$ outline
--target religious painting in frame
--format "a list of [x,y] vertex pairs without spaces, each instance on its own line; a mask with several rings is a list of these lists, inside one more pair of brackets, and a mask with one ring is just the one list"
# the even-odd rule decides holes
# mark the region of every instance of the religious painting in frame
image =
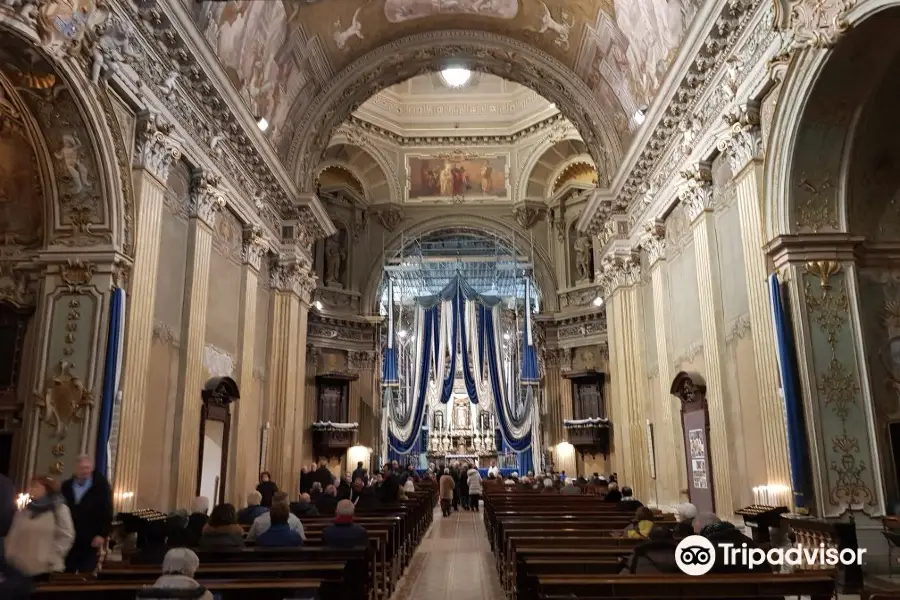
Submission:
[[405,158],[405,165],[407,177],[406,194],[406,202],[450,201],[459,203],[468,202],[502,201],[510,199],[510,191],[508,183],[509,159],[507,154],[488,154],[453,152],[424,155],[407,154]]

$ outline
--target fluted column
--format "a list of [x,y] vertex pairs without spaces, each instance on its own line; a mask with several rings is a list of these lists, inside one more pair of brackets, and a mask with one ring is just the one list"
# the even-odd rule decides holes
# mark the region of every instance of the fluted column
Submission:
[[[321,355],[321,350],[317,347],[308,344],[306,348],[306,354],[305,393],[305,400],[304,404],[307,417],[310,423],[317,421],[318,417],[317,412],[317,393],[316,376],[318,372],[319,359]],[[301,465],[315,462],[316,458],[314,452],[311,438],[307,438],[302,449],[303,453]]]
[[685,181],[679,194],[682,203],[686,205],[689,218],[692,224],[696,260],[704,355],[706,370],[707,394],[715,507],[717,514],[724,518],[731,518],[734,510],[725,401],[724,378],[725,332],[721,293],[721,282],[716,244],[715,225],[712,210],[712,188],[711,173],[707,165],[701,164],[682,174]]
[[614,418],[611,422],[616,436],[616,450],[621,459],[620,481],[646,493],[651,493],[645,411],[646,389],[643,373],[644,358],[643,345],[643,323],[640,293],[638,285],[640,278],[640,257],[635,253],[630,252],[623,254],[607,255],[602,262],[604,285],[609,296],[607,301],[608,329],[610,352],[610,374],[613,392]]
[[214,174],[204,171],[195,171],[191,181],[185,290],[179,361],[173,461],[173,507],[186,509],[196,494],[198,485],[200,418],[202,405],[201,391],[204,384],[202,359],[205,342],[209,275],[212,241],[212,231],[217,214],[225,205],[225,200],[218,188],[219,178]]
[[230,502],[240,505],[243,501],[244,492],[254,488],[257,477],[257,431],[251,417],[259,411],[260,400],[255,393],[253,383],[253,372],[255,359],[256,319],[258,291],[258,279],[262,261],[269,251],[270,246],[257,225],[244,228],[242,244],[242,269],[238,331],[238,346],[240,350],[238,381],[242,396],[235,406],[232,424],[232,439],[236,442],[231,445],[231,455],[229,461],[228,497]]
[[728,115],[729,133],[718,145],[730,162],[736,187],[741,227],[742,248],[745,265],[751,327],[753,338],[755,368],[758,387],[758,400],[763,427],[763,443],[768,485],[791,485],[786,422],[784,404],[779,393],[780,385],[772,310],[769,293],[766,257],[762,249],[765,243],[761,215],[763,181],[762,143],[758,107],[744,104]]
[[680,502],[682,490],[687,489],[683,431],[678,402],[669,392],[674,374],[670,372],[672,360],[669,353],[670,311],[668,274],[666,268],[666,249],[665,226],[661,220],[655,220],[646,224],[642,245],[648,254],[651,279],[654,313],[654,323],[658,368],[658,390],[650,390],[651,395],[658,396],[652,403],[652,420],[654,424],[658,502],[663,507],[671,509]]
[[141,450],[155,306],[163,200],[170,167],[173,160],[179,159],[180,153],[170,136],[172,126],[151,113],[144,116],[137,128],[133,172],[134,192],[137,209],[134,246],[135,253],[127,307],[122,378],[122,404],[113,481],[117,508],[127,508],[119,500],[125,494],[134,494],[126,497],[140,498],[138,489]]
[[308,261],[291,258],[272,265],[273,312],[272,317],[272,344],[269,359],[269,435],[267,467],[275,481],[282,482],[283,487],[293,489],[298,479],[305,439],[296,425],[306,417],[305,403],[306,335],[309,296],[315,281],[311,274]]

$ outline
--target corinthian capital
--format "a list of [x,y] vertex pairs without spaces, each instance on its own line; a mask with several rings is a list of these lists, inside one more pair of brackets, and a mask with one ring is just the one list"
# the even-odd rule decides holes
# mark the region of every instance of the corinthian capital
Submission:
[[213,228],[218,212],[227,204],[219,187],[220,181],[219,176],[208,171],[198,170],[192,174],[189,206],[190,216],[198,218]]
[[759,109],[756,105],[743,104],[736,107],[722,117],[728,127],[727,132],[717,141],[717,149],[724,154],[732,169],[732,173],[736,175],[749,163],[753,160],[761,157],[763,149]]
[[263,257],[270,251],[270,245],[264,236],[262,228],[256,225],[250,225],[245,227],[243,231],[242,248],[242,262],[257,271],[260,270]]
[[277,262],[272,265],[270,274],[272,290],[283,292],[290,292],[296,294],[304,302],[309,304],[312,293],[316,286],[316,277],[312,273],[309,265],[297,262],[282,263]]
[[686,207],[689,220],[692,222],[705,212],[712,209],[712,178],[710,166],[705,163],[697,163],[681,173],[682,183],[678,190],[678,196],[681,202]]
[[135,138],[135,149],[133,161],[134,166],[145,169],[160,181],[164,183],[167,181],[170,168],[172,163],[180,158],[181,154],[180,150],[171,136],[173,129],[172,125],[156,113],[145,112],[140,118],[136,127]]
[[598,283],[601,287],[604,297],[608,297],[621,287],[632,285],[640,280],[641,272],[640,255],[635,252],[608,254],[601,260],[601,267],[598,274]]
[[663,220],[659,219],[655,219],[649,221],[644,224],[644,232],[641,239],[641,247],[645,249],[648,255],[650,267],[654,266],[660,259],[664,258],[666,249],[665,224]]

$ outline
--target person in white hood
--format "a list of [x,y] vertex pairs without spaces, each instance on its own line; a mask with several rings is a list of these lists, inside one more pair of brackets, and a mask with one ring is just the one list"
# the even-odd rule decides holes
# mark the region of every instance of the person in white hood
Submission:
[[[170,590],[174,589],[189,590],[194,590],[198,593],[195,597],[199,600],[213,600],[213,595],[193,578],[199,566],[199,558],[192,550],[185,548],[175,548],[168,551],[164,558],[162,567],[163,575],[157,579],[151,589],[156,590]],[[146,600],[150,600],[148,594],[151,590],[145,589],[140,596]]]
[[469,504],[472,509],[477,512],[479,511],[479,505],[482,492],[482,481],[479,473],[477,469],[473,468],[468,470],[467,475],[467,481],[469,492]]

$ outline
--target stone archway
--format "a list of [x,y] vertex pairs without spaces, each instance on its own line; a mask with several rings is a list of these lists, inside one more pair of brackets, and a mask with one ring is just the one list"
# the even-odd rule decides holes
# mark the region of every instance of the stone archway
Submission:
[[[387,241],[382,252],[371,261],[367,272],[371,273],[365,284],[362,294],[361,307],[377,315],[378,296],[383,274],[381,267],[386,257],[393,257],[399,252],[403,243],[415,238],[449,228],[469,228],[483,232],[489,236],[514,234],[514,242],[517,252],[528,254],[528,234],[517,226],[473,215],[464,215],[454,214],[427,219],[406,228]],[[534,268],[535,280],[542,293],[543,310],[551,312],[558,308],[558,302],[555,292],[559,287],[551,265],[550,259],[541,248],[534,246]]]
[[328,145],[333,133],[359,105],[380,90],[420,74],[440,70],[450,61],[463,61],[468,69],[486,72],[517,82],[534,90],[555,104],[577,129],[599,170],[613,174],[624,153],[610,113],[603,108],[584,82],[558,60],[528,44],[503,36],[484,32],[461,30],[445,30],[414,35],[394,41],[358,59],[336,76],[302,115],[294,114],[290,117],[299,120],[288,154],[288,160],[301,190],[314,190],[315,167]]
[[894,205],[900,196],[900,152],[895,148],[900,126],[894,107],[900,96],[900,43],[895,34],[900,28],[900,3],[875,1],[863,3],[833,22],[848,26],[810,43],[812,50],[798,53],[786,71],[770,133],[765,170],[765,215],[770,252],[781,275],[790,301],[805,424],[815,512],[820,516],[838,516],[849,510],[861,510],[872,516],[883,514],[886,498],[900,498],[899,453],[893,453],[890,426],[900,420],[900,368],[893,348],[900,342],[900,321],[892,316],[900,299],[900,284],[890,276],[900,257],[900,215]]

